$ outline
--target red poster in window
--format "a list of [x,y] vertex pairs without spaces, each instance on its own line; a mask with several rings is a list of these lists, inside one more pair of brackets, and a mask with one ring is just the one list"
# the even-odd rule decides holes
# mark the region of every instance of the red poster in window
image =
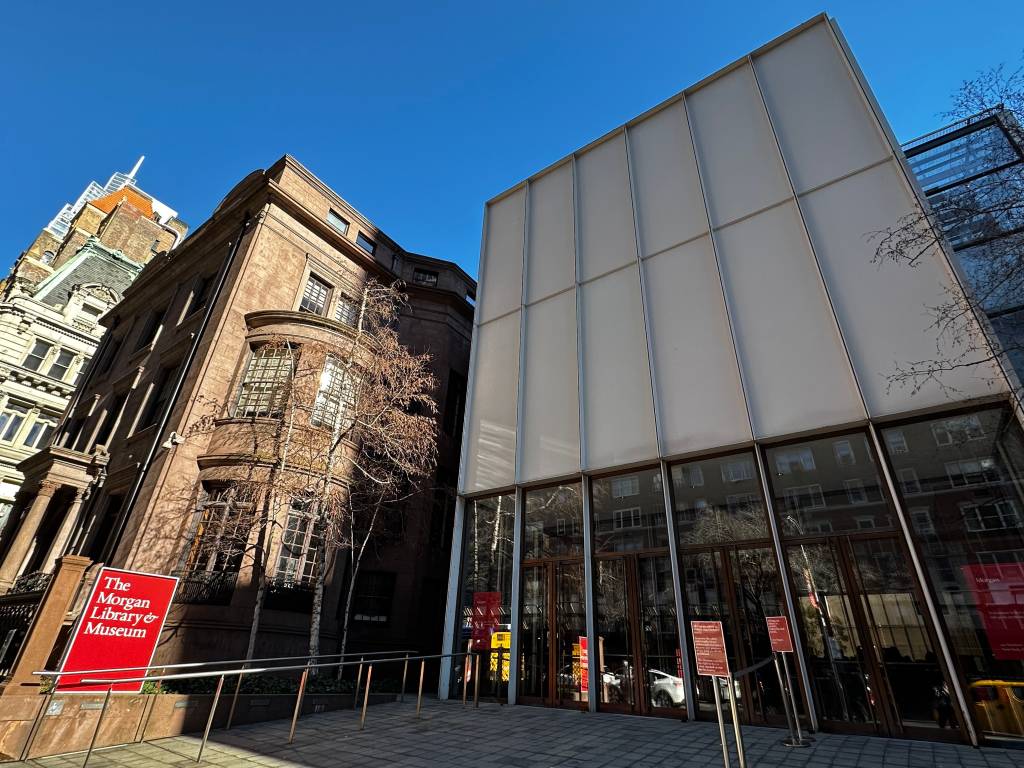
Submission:
[[[104,567],[100,571],[71,639],[61,670],[68,671],[136,667],[130,671],[88,674],[83,677],[95,679],[119,679],[145,676],[144,668],[151,663],[178,581],[176,577],[136,572]],[[58,690],[80,692],[105,691],[108,685],[81,685],[82,675],[65,674],[59,678]],[[114,685],[113,691],[139,693],[142,682],[128,682]]]
[[962,572],[971,590],[994,657],[1001,660],[1024,660],[1024,564],[975,564],[962,566]]
[[473,592],[472,634],[472,648],[477,649],[489,649],[491,644],[491,635],[500,629],[500,620],[501,592]]
[[792,638],[789,629],[788,620],[786,616],[771,616],[766,618],[767,628],[771,647],[773,652],[781,652],[792,653],[794,650],[792,642]]
[[716,621],[691,621],[691,628],[698,675],[721,677],[726,677],[730,675],[722,622]]
[[589,664],[588,641],[586,636],[579,636],[579,645],[580,651],[579,658],[580,680],[580,686],[581,692],[585,692],[589,690]]

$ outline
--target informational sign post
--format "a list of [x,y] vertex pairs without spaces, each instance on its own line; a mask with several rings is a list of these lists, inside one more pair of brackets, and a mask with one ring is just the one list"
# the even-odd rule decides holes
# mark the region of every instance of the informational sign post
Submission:
[[719,678],[724,679],[725,687],[728,692],[735,738],[738,761],[740,768],[746,768],[746,759],[738,717],[734,684],[730,671],[722,621],[691,621],[691,631],[698,676],[711,676],[725,768],[730,768],[730,758],[722,708]]
[[790,731],[790,737],[782,741],[783,745],[793,747],[809,747],[810,740],[804,738],[802,734],[786,654],[795,652],[787,616],[766,616],[767,630],[780,686],[780,691]]
[[[137,572],[105,567],[101,569],[73,633],[61,669],[57,690],[64,692],[91,692],[107,690],[107,685],[81,685],[82,678],[118,679],[143,677],[152,660],[178,581],[176,577]],[[126,682],[112,685],[113,692],[141,692],[142,682]],[[83,675],[71,674],[76,671],[93,670],[107,668],[133,668],[126,671]]]

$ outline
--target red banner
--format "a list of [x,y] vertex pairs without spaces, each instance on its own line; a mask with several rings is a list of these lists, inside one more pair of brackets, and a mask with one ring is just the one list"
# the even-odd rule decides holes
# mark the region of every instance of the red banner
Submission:
[[771,616],[766,618],[767,628],[772,651],[790,653],[794,652],[791,635],[789,629],[788,620],[786,616]]
[[472,648],[477,649],[488,649],[491,645],[491,635],[500,629],[500,622],[501,592],[473,592],[472,634]]
[[724,637],[722,622],[716,621],[691,621],[693,643],[696,660],[697,674],[703,676],[726,677],[730,674]]
[[580,679],[580,686],[581,692],[587,692],[589,689],[589,664],[588,641],[587,636],[579,636],[579,644],[580,652],[579,657]]
[[962,566],[962,573],[971,590],[994,657],[1001,660],[1024,660],[1024,565],[1013,563],[1000,564],[975,564]]
[[[178,581],[175,577],[136,572],[104,567],[100,571],[71,639],[61,672],[114,668],[137,667],[129,671],[85,675],[84,678],[113,679],[140,677],[146,674],[145,667],[151,663]],[[107,685],[81,685],[82,675],[67,674],[60,677],[57,690],[81,692],[106,691]],[[119,692],[140,692],[142,682],[114,684],[113,690]]]

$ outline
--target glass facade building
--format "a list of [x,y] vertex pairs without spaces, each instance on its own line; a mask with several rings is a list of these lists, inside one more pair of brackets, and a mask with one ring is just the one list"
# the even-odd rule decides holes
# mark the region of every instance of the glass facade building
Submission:
[[[1001,371],[985,362],[909,391],[886,380],[895,362],[936,355],[936,339],[924,307],[957,283],[945,253],[936,247],[915,269],[878,269],[869,236],[923,205],[902,154],[833,21],[819,16],[504,193],[486,205],[478,303],[449,585],[447,651],[482,650],[481,692],[512,703],[703,720],[716,717],[713,680],[695,675],[691,621],[722,621],[731,670],[747,670],[733,685],[742,722],[781,726],[786,718],[770,653],[766,616],[788,616],[795,637],[792,665],[801,719],[814,729],[978,742],[1024,734],[1024,606],[1016,607],[1023,586],[1021,430]],[[441,671],[441,696],[461,690],[467,668],[458,660]]]

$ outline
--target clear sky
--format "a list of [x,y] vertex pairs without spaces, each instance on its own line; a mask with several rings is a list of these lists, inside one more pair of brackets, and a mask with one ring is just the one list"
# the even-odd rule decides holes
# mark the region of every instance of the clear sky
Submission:
[[937,128],[953,89],[978,70],[1001,62],[1019,62],[1024,41],[1024,1],[986,2],[838,0],[826,6],[816,2],[609,2],[343,2],[187,0],[162,3],[60,0],[6,4],[0,32],[0,62],[3,66],[0,135],[6,181],[0,188],[0,268],[4,271],[65,202],[71,202],[92,178],[101,182],[146,154],[139,186],[178,210],[193,229],[203,222],[226,192],[246,174],[290,152],[405,248],[457,262],[476,275],[483,201],[824,9],[837,19],[900,140]]

